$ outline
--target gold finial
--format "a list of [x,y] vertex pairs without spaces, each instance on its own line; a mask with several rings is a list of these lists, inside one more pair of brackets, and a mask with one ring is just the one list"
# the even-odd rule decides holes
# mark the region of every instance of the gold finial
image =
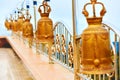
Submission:
[[30,21],[31,17],[30,13],[29,15],[29,10],[26,10],[25,20],[28,21]]
[[51,12],[51,8],[47,3],[47,1],[43,1],[42,3],[43,4],[39,6],[38,11],[40,13],[41,17],[48,17],[50,12]]
[[92,5],[93,11],[93,16],[95,19],[96,16],[95,5],[98,4],[102,5],[102,10],[100,12],[100,17],[103,17],[106,12],[105,8],[103,4],[104,3],[98,2],[96,1],[98,0],[89,0],[92,2],[88,3],[87,2],[84,6],[83,11],[82,13],[86,16],[84,17],[88,17],[89,15],[88,11],[86,10],[86,6],[91,5]]
[[[106,12],[105,8],[103,4],[104,3],[98,2],[96,1],[98,0],[90,0],[91,2],[85,4],[82,12],[86,18],[89,25],[90,24],[101,24],[102,20],[102,18]],[[102,8],[99,14],[100,14],[100,16],[96,16],[96,8],[95,10],[96,5],[95,7],[96,3],[98,6],[98,4],[102,6]],[[91,18],[89,15],[89,13],[86,9],[86,8],[88,5],[92,5],[92,8],[93,12],[92,10],[93,14]]]

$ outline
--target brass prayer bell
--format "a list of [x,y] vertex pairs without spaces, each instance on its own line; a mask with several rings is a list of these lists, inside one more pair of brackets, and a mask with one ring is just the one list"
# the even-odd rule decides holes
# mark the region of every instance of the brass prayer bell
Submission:
[[53,61],[51,57],[52,54],[51,49],[54,39],[53,30],[53,23],[51,19],[49,18],[49,14],[51,10],[51,8],[47,3],[47,1],[43,1],[42,3],[43,4],[39,6],[38,10],[40,14],[41,18],[41,20],[40,18],[37,24],[36,37],[37,42],[42,43],[47,43],[48,44],[48,48],[49,62],[51,65],[53,62]]
[[17,19],[18,25],[18,29],[17,27],[18,31],[22,31],[23,27],[24,20],[24,16],[22,12],[20,11],[18,11],[18,21]]
[[23,24],[23,29],[22,32],[23,30],[22,35],[24,38],[32,38],[33,36],[33,25],[30,23],[31,15],[30,16],[28,9],[26,12],[25,20]]
[[9,30],[12,29],[10,27],[10,23],[8,19],[6,19],[4,23],[4,24],[8,31]]
[[[82,54],[81,65],[80,69],[81,67],[81,72],[87,74],[104,74],[113,72],[114,70],[111,57],[111,50],[110,46],[109,33],[102,25],[102,19],[104,15],[106,12],[105,8],[103,4],[104,3],[98,2],[96,1],[98,0],[91,0],[91,2],[86,4],[85,5],[83,9],[83,13],[85,16],[88,23],[88,28],[85,29],[82,34]],[[102,5],[102,10],[100,12],[100,16],[96,16],[95,6],[96,4],[98,5]],[[86,9],[86,6],[89,6],[87,5],[92,5],[93,11],[93,16],[91,17],[90,18],[89,13]]]
[[12,30],[13,32],[17,32],[18,31],[17,26],[18,28],[18,23],[16,19],[14,20],[13,21],[13,25]]
[[19,25],[18,24],[17,20],[16,11],[15,12],[15,13],[13,17],[13,23],[12,32],[15,33],[19,30],[17,29]]
[[40,5],[38,9],[39,13],[40,13],[41,19],[40,18],[37,24],[36,38],[41,42],[53,42],[54,37],[53,34],[53,23],[51,19],[49,18],[49,14],[51,10],[50,6],[47,4],[47,1],[43,1],[42,5]]

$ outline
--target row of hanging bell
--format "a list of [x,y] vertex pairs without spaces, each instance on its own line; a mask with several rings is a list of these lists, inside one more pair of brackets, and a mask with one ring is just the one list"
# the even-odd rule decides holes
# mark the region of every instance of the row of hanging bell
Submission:
[[[40,5],[38,10],[40,14],[41,18],[41,20],[40,18],[37,25],[36,36],[37,40],[39,40],[41,42],[53,42],[53,37],[54,39],[53,32],[53,23],[51,19],[49,18],[49,14],[51,10],[50,6],[47,4],[47,1],[43,1],[42,5]],[[5,23],[5,25],[8,30],[12,29],[13,24],[15,26],[17,26],[17,28],[14,27],[15,32],[16,31],[23,32],[22,35],[25,37],[27,37],[28,33],[32,38],[33,34],[33,30],[32,25],[30,22],[30,17],[27,10],[26,13],[26,20],[23,14],[21,14],[23,13],[19,11],[18,19],[13,21],[11,18],[10,21],[6,20]],[[41,10],[44,9],[43,11]],[[27,17],[29,16],[29,18]]]
[[[110,44],[109,33],[104,27],[103,29],[102,23],[102,19],[106,11],[104,5],[100,2],[95,1],[97,0],[91,0],[91,2],[86,4],[85,5],[83,10],[83,14],[84,14],[88,23],[88,28],[85,29],[82,34],[82,57],[80,69],[82,73],[89,74],[101,74],[113,72],[114,70],[111,57],[111,51]],[[37,25],[36,37],[39,41],[44,43],[45,42],[52,42],[54,41],[53,30],[53,23],[51,19],[49,18],[49,14],[51,10],[50,6],[48,5],[46,1],[43,1],[42,5],[40,5],[38,10],[41,16],[41,20],[40,18]],[[95,13],[95,5],[97,4],[101,4],[102,6],[102,10],[100,12],[100,16],[97,17]],[[88,5],[92,5],[93,7],[93,16],[91,17],[89,17],[89,14],[85,7]],[[18,30],[21,30],[21,25],[23,21],[22,17],[19,17],[18,22],[20,29]],[[25,34],[29,33],[27,31],[23,30],[23,36],[28,36]],[[31,34],[32,37],[32,28],[28,27],[28,29],[27,29]],[[29,20],[26,19],[26,23],[23,25],[27,25],[29,21]],[[43,8],[43,12],[42,10],[41,8]]]
[[22,31],[22,26],[24,22],[24,14],[23,16],[22,12],[19,11],[18,13],[19,15],[18,14],[18,19],[16,19],[16,14],[14,18],[11,14],[10,17],[9,21],[7,18],[5,21],[5,26],[7,29],[8,30],[12,30],[13,32]]
[[[98,0],[91,0],[91,2],[86,4],[85,5],[83,10],[83,14],[84,14],[88,23],[88,27],[82,32],[82,56],[81,65],[80,69],[81,67],[81,72],[87,74],[103,74],[110,73],[114,71],[114,68],[112,63],[113,63],[111,56],[112,52],[111,54],[111,48],[110,44],[109,33],[102,25],[102,19],[104,15],[106,12],[105,8],[103,4],[104,3],[98,2],[96,1]],[[100,12],[100,16],[96,16],[96,10],[95,12],[96,5],[102,5],[102,10]],[[90,17],[89,13],[86,8],[86,6],[90,6],[88,5],[92,5],[93,11],[93,15],[94,16]]]

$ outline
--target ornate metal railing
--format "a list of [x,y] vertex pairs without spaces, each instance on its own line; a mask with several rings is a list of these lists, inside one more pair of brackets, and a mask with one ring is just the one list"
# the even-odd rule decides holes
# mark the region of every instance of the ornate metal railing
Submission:
[[55,60],[60,63],[61,63],[65,66],[67,66],[67,67],[72,69],[73,67],[73,44],[72,35],[71,34],[63,23],[59,22],[57,22],[54,26],[54,50],[52,50],[54,54],[53,56],[54,60]]
[[[56,24],[54,26],[54,43],[52,47],[51,46],[52,54],[52,59],[56,62],[62,65],[66,68],[72,71],[73,71],[73,42],[71,33],[69,32],[65,25],[61,22],[56,22]],[[41,44],[37,47],[40,49],[36,51],[38,51],[38,53],[43,53],[43,54],[48,56],[48,53],[47,44]],[[35,43],[34,46],[35,48]]]
[[111,78],[114,80],[119,80],[120,78],[120,54],[119,56],[120,52],[120,43],[119,45],[120,41],[120,35],[118,31],[117,31],[115,27],[113,29],[112,27],[107,25],[103,23],[104,26],[106,26],[104,27],[108,29],[110,35],[111,43],[113,49],[114,57],[114,63],[115,71],[115,75]]

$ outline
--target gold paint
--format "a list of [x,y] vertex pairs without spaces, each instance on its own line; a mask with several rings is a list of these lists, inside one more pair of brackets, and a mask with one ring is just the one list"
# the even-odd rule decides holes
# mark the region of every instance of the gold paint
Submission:
[[51,52],[51,47],[54,41],[53,30],[53,23],[51,19],[49,18],[49,14],[51,10],[50,6],[47,4],[47,1],[43,1],[42,5],[40,5],[38,10],[40,14],[41,18],[41,20],[40,18],[37,24],[36,36],[36,40],[40,42],[41,43],[47,43],[48,45],[49,50],[48,48],[49,59],[49,63],[53,63],[51,58],[52,50]]
[[33,37],[33,27],[31,23],[30,24],[31,15],[30,15],[28,10],[26,11],[25,22],[23,24],[22,36],[28,40],[29,46],[31,49],[33,39],[34,35]]
[[[110,42],[109,37],[109,33],[104,27],[103,29],[102,22],[102,18],[104,15],[106,11],[103,4],[100,2],[95,1],[97,0],[91,0],[91,3],[89,3],[85,4],[83,11],[83,13],[85,16],[88,23],[88,28],[85,29],[82,34],[82,51],[81,68],[81,72],[87,74],[104,74],[109,73],[114,71],[112,63],[111,55]],[[100,16],[98,17],[96,17],[95,6],[97,4],[101,4],[102,6],[102,10],[100,12]],[[89,13],[87,12],[86,7],[88,5],[92,5],[93,11],[93,17],[89,17]]]
[[[42,42],[51,42],[49,41],[53,42],[53,23],[51,19],[49,18],[49,14],[51,10],[50,6],[48,5],[46,1],[43,1],[43,4],[39,6],[39,9],[38,10],[41,16],[41,20],[40,18],[37,25],[37,30],[36,35],[37,39]],[[41,9],[42,8],[44,9],[43,13]]]
[[18,17],[18,23],[19,27],[18,25],[18,31],[22,31],[23,27],[24,19],[24,14],[23,16],[22,12],[18,13],[20,14]]
[[15,32],[17,32],[18,31],[17,26],[18,28],[18,24],[17,20],[14,20],[13,23],[12,31]]
[[10,26],[10,22],[6,19],[4,24],[8,31],[9,30],[11,29]]
[[33,27],[31,23],[30,22],[31,16],[27,10],[26,12],[26,16],[25,21],[23,25],[23,31],[22,29],[23,32],[22,33],[23,37],[28,38],[32,38],[33,36]]

